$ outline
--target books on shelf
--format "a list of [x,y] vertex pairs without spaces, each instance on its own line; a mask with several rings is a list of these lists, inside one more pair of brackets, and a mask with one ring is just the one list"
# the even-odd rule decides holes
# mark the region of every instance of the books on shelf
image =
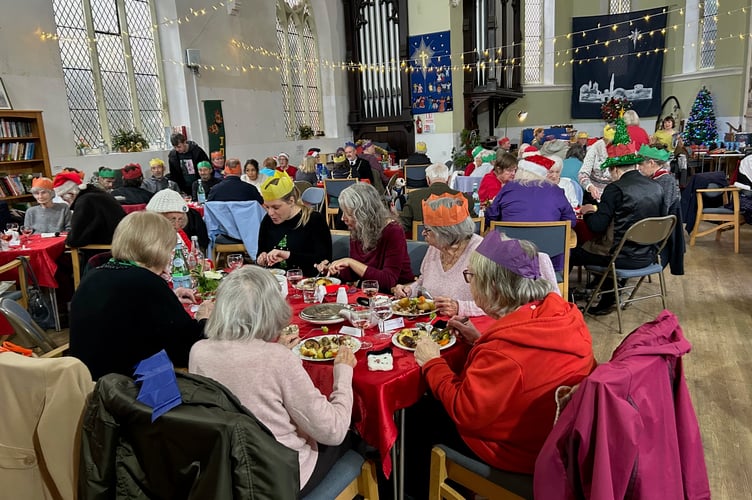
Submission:
[[0,118],[0,138],[17,137],[26,137],[33,136],[32,122],[27,120],[23,121]]
[[0,199],[5,197],[14,196],[21,196],[27,194],[26,190],[19,175],[13,174],[0,173]]
[[35,148],[36,144],[33,142],[4,142],[0,144],[0,161],[9,161],[30,160],[34,159]]

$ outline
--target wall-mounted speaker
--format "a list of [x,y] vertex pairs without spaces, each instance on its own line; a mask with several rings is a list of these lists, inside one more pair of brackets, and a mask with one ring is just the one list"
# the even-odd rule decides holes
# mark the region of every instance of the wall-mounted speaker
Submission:
[[201,62],[200,57],[200,49],[186,49],[186,65],[191,68],[200,66]]

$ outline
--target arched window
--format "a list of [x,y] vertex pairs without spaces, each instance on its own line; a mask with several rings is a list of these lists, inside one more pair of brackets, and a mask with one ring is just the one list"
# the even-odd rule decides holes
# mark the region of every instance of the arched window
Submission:
[[155,15],[153,3],[146,0],[52,0],[64,78],[75,139],[85,141],[94,147],[101,141],[111,144],[111,137],[121,130],[139,130],[152,146],[161,147],[164,141],[164,128],[167,116],[163,80],[157,48],[157,32],[153,28]]
[[319,61],[314,22],[308,0],[278,0],[276,24],[278,49],[280,56],[280,80],[282,93],[286,135],[291,138],[297,137],[301,126],[308,126],[314,131],[323,130],[319,73]]
[[705,0],[700,3],[699,37],[700,39],[699,67],[704,69],[709,68],[713,68],[715,64],[717,28],[718,0]]
[[609,0],[609,14],[616,14],[629,13],[631,10],[631,0]]

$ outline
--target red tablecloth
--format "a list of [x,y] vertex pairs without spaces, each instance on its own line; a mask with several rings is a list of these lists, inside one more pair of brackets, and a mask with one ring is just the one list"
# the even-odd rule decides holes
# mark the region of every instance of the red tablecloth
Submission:
[[[40,286],[51,288],[57,288],[58,284],[55,278],[55,273],[58,267],[56,261],[63,252],[65,248],[65,236],[45,238],[38,236],[32,236],[25,250],[21,249],[21,246],[13,247],[6,251],[0,251],[0,265],[3,265],[20,256],[28,256],[32,268]],[[17,280],[17,271],[12,271],[0,276],[0,280]]]
[[[366,442],[380,451],[384,475],[389,478],[392,467],[390,451],[398,436],[398,429],[394,419],[395,411],[414,405],[426,390],[426,385],[412,352],[393,347],[394,370],[387,372],[372,372],[368,370],[365,349],[355,353],[358,363],[354,370],[353,383],[354,400],[353,413],[353,422],[357,430]],[[329,362],[313,362],[303,361],[304,367],[319,390],[328,397],[331,392],[333,383],[333,364]],[[299,325],[301,337],[313,336],[322,334],[319,326],[311,324],[301,319],[297,314],[308,304],[303,304],[301,299],[287,298],[294,312],[293,323]],[[464,364],[469,348],[464,342],[458,341],[455,345],[441,352],[455,371],[459,372]],[[391,345],[391,341],[378,341],[372,337],[378,332],[375,327],[366,332],[366,339],[374,344],[373,350],[378,350]],[[329,333],[337,333],[342,324],[329,325]],[[406,326],[411,326],[416,322],[405,319]],[[351,304],[358,295],[349,295]]]

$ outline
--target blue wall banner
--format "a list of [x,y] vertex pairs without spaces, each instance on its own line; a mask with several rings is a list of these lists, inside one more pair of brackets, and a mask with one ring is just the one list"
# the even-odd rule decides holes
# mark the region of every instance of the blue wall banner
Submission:
[[627,98],[632,104],[632,108],[641,116],[655,116],[661,112],[662,96],[662,72],[666,33],[666,7],[621,14],[572,18],[572,46],[573,72],[571,114],[572,118],[601,118],[601,105],[612,97]]
[[409,36],[410,63],[411,73],[411,106],[413,115],[449,111],[453,110],[450,50],[450,31],[446,31],[413,36]]

